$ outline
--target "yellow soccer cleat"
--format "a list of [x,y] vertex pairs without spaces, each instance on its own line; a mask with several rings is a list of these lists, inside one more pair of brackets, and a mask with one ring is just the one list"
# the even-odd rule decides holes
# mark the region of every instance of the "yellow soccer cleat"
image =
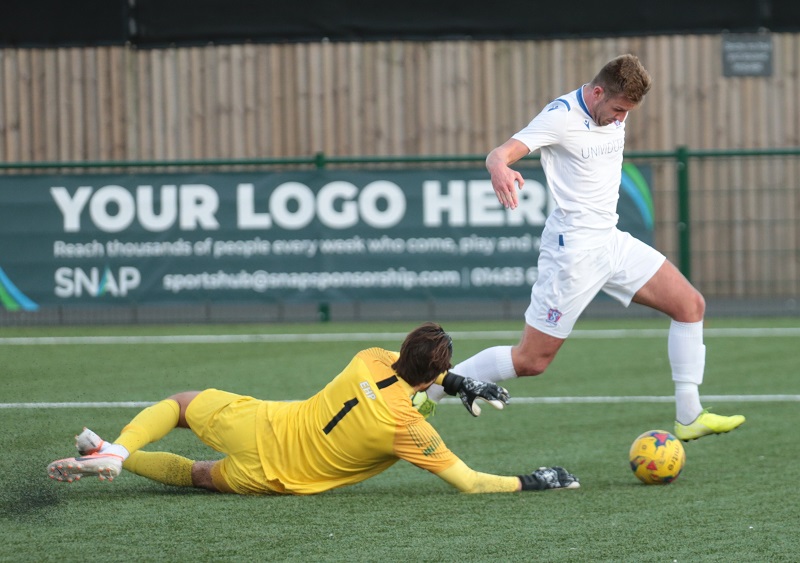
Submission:
[[745,417],[741,415],[727,416],[723,416],[710,413],[707,408],[690,424],[684,425],[676,421],[674,428],[674,433],[676,437],[683,441],[691,441],[707,435],[726,433],[735,429],[745,422]]

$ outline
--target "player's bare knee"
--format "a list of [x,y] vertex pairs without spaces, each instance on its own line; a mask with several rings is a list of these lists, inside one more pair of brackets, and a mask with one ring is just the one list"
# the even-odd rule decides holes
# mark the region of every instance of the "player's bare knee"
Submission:
[[187,391],[183,392],[177,393],[167,398],[177,402],[180,409],[178,425],[179,427],[188,428],[188,424],[185,417],[187,408],[189,404],[200,392],[198,391]]
[[682,300],[680,308],[674,319],[679,322],[690,323],[702,321],[705,315],[706,304],[703,295],[695,289],[686,299]]
[[531,376],[536,376],[542,374],[547,369],[553,358],[540,356],[534,357],[527,357],[521,356],[514,359],[514,367],[518,377]]
[[213,482],[211,469],[216,462],[214,461],[198,461],[193,464],[191,469],[192,483],[194,487],[206,489],[211,491],[218,492],[217,488]]

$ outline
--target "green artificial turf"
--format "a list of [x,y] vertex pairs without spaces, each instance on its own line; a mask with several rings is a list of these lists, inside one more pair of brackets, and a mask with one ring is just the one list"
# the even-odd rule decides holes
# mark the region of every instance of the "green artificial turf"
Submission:
[[[800,472],[797,443],[798,393],[797,319],[730,319],[706,323],[709,328],[785,327],[796,330],[785,335],[745,336],[724,333],[706,337],[708,352],[704,394],[723,396],[705,404],[721,414],[744,413],[748,423],[734,432],[685,444],[688,462],[679,478],[669,486],[644,486],[635,479],[628,465],[628,447],[642,431],[657,428],[671,430],[674,408],[671,402],[528,402],[523,398],[671,396],[665,321],[595,321],[579,324],[580,331],[657,329],[652,336],[571,337],[544,375],[507,382],[513,401],[502,413],[486,407],[481,418],[471,418],[460,404],[442,403],[432,420],[450,448],[475,470],[514,475],[545,465],[562,464],[581,478],[581,490],[487,495],[461,495],[434,476],[403,462],[361,484],[311,497],[238,497],[167,487],[125,472],[111,484],[88,478],[70,485],[49,480],[44,469],[51,460],[74,454],[72,436],[86,426],[111,439],[139,410],[135,407],[13,405],[19,403],[155,401],[179,391],[212,386],[269,399],[301,399],[317,391],[359,350],[374,344],[398,350],[401,339],[379,340],[381,334],[405,334],[413,323],[373,324],[0,329],[0,531],[0,561],[541,561],[790,562],[800,553],[800,510],[796,490]],[[376,341],[125,344],[12,344],[9,339],[51,336],[325,333],[376,333]],[[219,457],[185,430],[177,430],[153,446],[200,460]],[[516,343],[507,338],[455,339],[456,361],[488,346]],[[517,323],[446,323],[450,331],[517,331]],[[762,395],[790,395],[768,401],[753,400]]]

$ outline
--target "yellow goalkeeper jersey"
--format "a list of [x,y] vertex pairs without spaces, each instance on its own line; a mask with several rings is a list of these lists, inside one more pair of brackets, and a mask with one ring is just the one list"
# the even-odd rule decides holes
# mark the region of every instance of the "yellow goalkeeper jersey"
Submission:
[[299,494],[312,494],[362,481],[387,469],[400,458],[440,476],[464,492],[509,492],[517,489],[520,481],[515,477],[503,477],[474,472],[448,449],[437,432],[413,407],[410,398],[415,390],[395,374],[391,367],[398,357],[398,353],[371,347],[357,354],[345,369],[323,389],[308,400],[289,403],[266,401],[260,405],[257,420],[257,431],[259,454],[267,481],[276,492]]

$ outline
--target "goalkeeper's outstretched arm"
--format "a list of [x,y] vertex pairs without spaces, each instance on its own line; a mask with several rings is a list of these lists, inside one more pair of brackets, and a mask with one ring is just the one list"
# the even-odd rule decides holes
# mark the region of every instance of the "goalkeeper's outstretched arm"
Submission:
[[542,467],[528,474],[513,477],[496,475],[478,472],[469,468],[463,461],[458,460],[455,464],[437,474],[441,478],[464,493],[496,493],[526,491],[538,491],[563,488],[574,489],[581,487],[578,478],[561,467]]

